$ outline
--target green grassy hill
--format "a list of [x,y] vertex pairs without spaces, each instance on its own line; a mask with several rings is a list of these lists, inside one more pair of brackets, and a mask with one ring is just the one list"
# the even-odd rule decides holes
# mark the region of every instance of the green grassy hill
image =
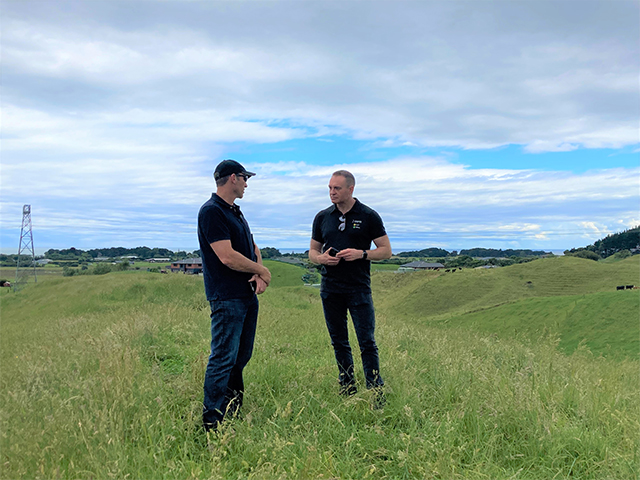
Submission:
[[[273,284],[260,298],[260,314],[253,358],[246,369],[243,416],[226,422],[220,432],[207,439],[199,428],[203,378],[209,352],[209,309],[200,277],[122,271],[96,276],[50,278],[0,296],[0,478],[68,478],[267,479],[368,478],[625,479],[638,477],[638,437],[640,402],[637,386],[638,357],[612,358],[594,356],[581,348],[560,352],[552,335],[538,335],[540,322],[552,325],[560,317],[567,333],[599,327],[583,320],[625,307],[633,314],[638,291],[612,292],[607,284],[638,271],[637,261],[621,261],[601,271],[595,262],[566,258],[558,263],[544,261],[489,271],[463,271],[450,275],[379,272],[374,275],[378,341],[388,400],[384,410],[372,410],[370,393],[361,385],[358,394],[347,399],[339,397],[335,363],[317,289],[301,286],[302,268],[270,261]],[[350,329],[358,379],[362,377],[354,333]],[[429,297],[457,291],[449,303]],[[597,333],[614,348],[614,339],[603,338],[612,328]],[[560,278],[571,278],[577,283],[566,288]],[[495,336],[495,329],[513,333]]]
[[[46,278],[28,286],[25,291],[14,294],[7,289],[2,300],[2,318],[0,342],[0,359],[11,355],[16,348],[22,348],[21,341],[34,341],[52,335],[71,318],[84,318],[88,316],[106,315],[123,310],[164,308],[206,311],[209,307],[205,297],[202,277],[187,276],[180,274],[165,275],[135,272],[131,271],[98,275]],[[277,288],[303,285],[301,277],[305,269],[280,262],[266,260],[265,264],[272,273],[272,287]]]
[[453,273],[433,272],[418,272],[406,274],[376,274],[374,281],[380,308],[415,322],[428,323],[445,327],[472,326],[480,331],[509,336],[517,332],[524,333],[531,337],[543,332],[559,335],[561,348],[571,352],[583,339],[595,353],[638,356],[640,328],[638,320],[638,290],[617,292],[616,285],[640,284],[640,256],[634,256],[618,262],[605,264],[575,257],[556,257],[495,269],[467,269]]
[[301,277],[306,273],[306,269],[303,267],[285,263],[283,262],[269,260],[265,260],[264,264],[270,271],[272,275],[272,286],[276,287],[295,286],[300,286],[305,285]]
[[520,336],[536,342],[541,336],[557,336],[560,348],[567,353],[575,351],[582,342],[591,352],[617,358],[637,358],[640,353],[640,327],[639,323],[640,297],[637,291],[603,292],[584,295],[530,298],[462,315],[455,315],[437,323],[444,327],[463,329],[468,328],[487,334],[496,333],[505,337],[513,337]]
[[375,275],[374,284],[384,305],[406,314],[432,317],[444,314],[459,313],[531,297],[578,295],[606,291],[615,291],[616,285],[640,283],[640,255],[612,264],[602,264],[589,260],[573,257],[558,257],[538,260],[528,263],[493,269],[467,269],[453,273],[435,272],[415,272],[407,274]]

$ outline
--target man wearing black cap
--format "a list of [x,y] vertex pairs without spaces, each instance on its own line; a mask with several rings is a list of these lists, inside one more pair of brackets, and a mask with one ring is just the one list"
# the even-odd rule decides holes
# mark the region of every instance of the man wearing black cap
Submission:
[[204,384],[203,425],[207,431],[215,429],[227,413],[236,413],[242,404],[244,388],[242,372],[252,355],[258,312],[258,301],[256,295],[264,292],[271,280],[270,270],[263,266],[260,251],[254,241],[248,224],[234,200],[243,197],[248,178],[256,174],[246,171],[241,164],[233,160],[224,160],[216,168],[214,174],[217,190],[201,208],[198,215],[198,236],[203,263],[204,282],[206,295],[211,307],[211,352],[206,371]]
[[[374,389],[374,408],[380,408],[384,405],[383,382],[380,372],[378,349],[374,338],[375,316],[370,285],[370,260],[389,259],[392,253],[390,242],[381,219],[377,212],[353,197],[355,177],[344,169],[333,173],[329,183],[329,194],[333,205],[318,213],[314,219],[309,254],[309,258],[313,263],[321,264],[322,283],[320,293],[326,322],[339,370],[339,381],[342,394],[349,395],[356,393],[356,385],[353,360],[348,337],[347,312],[350,312],[360,349],[367,389]],[[377,248],[371,249],[372,241]]]

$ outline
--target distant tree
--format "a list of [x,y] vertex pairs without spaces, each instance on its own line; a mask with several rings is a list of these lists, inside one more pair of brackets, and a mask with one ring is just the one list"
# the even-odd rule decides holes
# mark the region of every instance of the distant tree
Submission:
[[491,257],[498,258],[522,257],[537,256],[543,256],[548,254],[548,252],[540,251],[535,251],[527,249],[508,249],[504,250],[500,249],[482,248],[472,248],[474,249],[462,250],[460,251],[460,255],[468,255],[474,257],[480,257],[487,258]]
[[64,266],[63,269],[62,275],[66,277],[70,276],[74,276],[77,272],[77,270],[67,267],[69,266]]
[[471,268],[486,264],[483,261],[474,259],[473,257],[466,255],[460,255],[453,258],[449,258],[445,260],[445,267],[449,268],[456,267],[460,267]]
[[387,259],[379,261],[376,261],[376,263],[384,264],[401,265],[408,263],[409,258],[400,257],[397,256]]
[[581,258],[589,259],[592,260],[597,261],[601,259],[601,257],[596,253],[586,249],[575,253],[574,256]]
[[574,248],[565,251],[565,255],[571,255],[581,251],[586,250],[596,253],[601,257],[605,258],[623,250],[628,250],[635,249],[640,247],[640,226],[635,227],[618,233],[608,235],[604,238],[596,241],[594,244],[583,247]]
[[597,261],[602,258],[595,252],[585,247],[582,247],[577,249],[565,250],[565,256],[572,256],[589,259]]
[[44,257],[55,261],[63,260],[78,261],[88,261],[92,259],[91,255],[87,252],[80,249],[76,249],[75,247],[70,247],[72,248],[59,250],[54,249],[50,249],[45,252]]
[[260,250],[262,258],[266,259],[271,258],[276,258],[282,256],[281,252],[277,249],[272,247],[267,247],[260,249]]
[[116,264],[115,269],[118,271],[127,271],[130,266],[130,264],[128,260],[124,260],[121,262]]
[[305,274],[302,277],[303,282],[306,284],[313,284],[318,282],[318,275],[315,273],[310,272]]
[[426,248],[421,250],[415,251],[401,252],[397,254],[398,257],[402,257],[404,258],[411,257],[426,258],[424,257],[435,258],[441,258],[449,256],[450,254],[448,251],[443,249],[433,247],[435,248]]
[[610,235],[593,243],[593,250],[603,257],[606,257],[614,254],[622,250],[628,250],[640,247],[640,226],[618,233]]

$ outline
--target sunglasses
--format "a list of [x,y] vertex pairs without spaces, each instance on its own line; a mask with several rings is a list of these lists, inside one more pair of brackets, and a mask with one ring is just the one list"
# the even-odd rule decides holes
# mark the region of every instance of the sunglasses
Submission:
[[344,215],[343,215],[339,217],[340,222],[341,222],[338,226],[338,230],[340,231],[344,231],[346,227],[346,219]]
[[249,176],[241,174],[236,174],[236,177],[242,178],[246,183],[249,177],[250,178]]

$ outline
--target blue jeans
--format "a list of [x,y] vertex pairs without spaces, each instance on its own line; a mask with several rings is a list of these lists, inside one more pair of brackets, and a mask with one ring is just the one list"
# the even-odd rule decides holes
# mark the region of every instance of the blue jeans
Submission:
[[250,298],[223,300],[210,302],[211,310],[211,352],[206,370],[204,384],[203,421],[205,427],[214,427],[221,422],[227,412],[235,414],[242,404],[244,390],[243,377],[243,370],[252,356],[258,313],[258,301],[255,295]]
[[350,312],[360,349],[367,389],[384,385],[379,369],[379,362],[378,349],[374,338],[375,322],[375,315],[371,293],[328,293],[322,292],[321,295],[326,324],[329,332],[339,370],[339,382],[344,392],[355,385],[354,366],[352,354],[348,336],[347,311]]

